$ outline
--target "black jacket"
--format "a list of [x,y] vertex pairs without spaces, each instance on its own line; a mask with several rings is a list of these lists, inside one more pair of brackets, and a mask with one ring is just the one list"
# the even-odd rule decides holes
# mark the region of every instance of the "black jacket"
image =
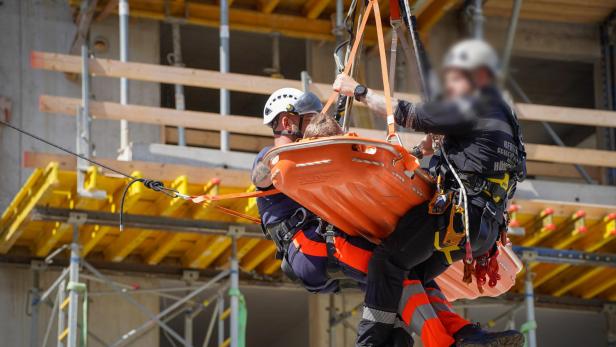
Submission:
[[[518,180],[522,180],[525,173],[525,154],[517,119],[496,88],[483,88],[476,96],[461,98],[454,101],[439,101],[415,104],[404,101],[399,101],[395,114],[397,124],[421,132],[445,135],[444,147],[449,159],[458,171],[465,173],[475,174],[485,177],[500,176],[506,172],[513,174]],[[438,152],[433,161],[439,161]]]

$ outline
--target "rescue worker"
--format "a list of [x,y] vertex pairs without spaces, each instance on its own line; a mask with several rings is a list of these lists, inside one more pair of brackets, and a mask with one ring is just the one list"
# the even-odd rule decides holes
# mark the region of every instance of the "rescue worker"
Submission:
[[[282,268],[287,276],[299,282],[310,291],[320,293],[338,291],[342,282],[363,288],[366,281],[366,274],[374,245],[360,237],[352,237],[338,230],[333,229],[333,247],[327,247],[327,229],[316,217],[283,194],[278,194],[267,197],[259,198],[257,202],[266,232],[275,242],[278,247],[278,256],[282,258]],[[322,109],[317,97],[310,93],[303,94],[299,91],[286,88],[276,92],[270,97],[264,112],[264,122],[271,122],[275,137],[275,145],[293,142],[298,138],[301,128],[305,138],[313,138],[340,135],[344,132],[337,122],[330,116],[322,114],[314,115],[314,111]],[[456,330],[470,323],[454,312],[435,283],[424,302],[432,304],[438,315],[437,320],[442,319],[450,323],[446,326],[454,326]],[[270,148],[266,147],[258,156],[252,174],[253,181],[261,189],[269,189],[272,184],[269,178],[269,168],[260,160]],[[386,345],[403,346],[412,345],[410,324],[395,330]],[[406,297],[409,302],[416,302],[418,292],[410,281],[405,286],[408,293]],[[440,340],[454,341],[449,330],[443,328],[432,333]],[[271,102],[273,100],[291,100],[291,105]],[[407,304],[401,302],[400,309],[401,316]],[[297,118],[285,119],[294,116],[305,117],[301,123]],[[278,110],[278,119],[270,115]],[[294,110],[297,114],[289,114],[284,110]],[[413,330],[418,336],[422,333],[421,329]],[[302,220],[298,222],[297,213],[301,214]],[[305,119],[310,118],[310,123],[306,126]],[[335,268],[339,268],[343,273],[336,273]],[[441,323],[429,321],[432,325]]]
[[[258,198],[257,203],[264,231],[277,245],[277,257],[282,260],[282,270],[290,278],[298,281],[311,292],[326,293],[339,291],[341,286],[365,283],[365,275],[374,244],[360,237],[352,237],[336,230],[322,221],[307,209],[282,193]],[[264,110],[264,123],[272,128],[274,135],[274,147],[294,142],[302,137],[311,120],[321,111],[322,105],[318,97],[312,93],[305,93],[293,88],[284,88],[274,92],[267,101]],[[273,189],[268,166],[261,160],[272,147],[266,147],[257,156],[252,172],[252,180],[259,190]]]
[[[525,175],[525,153],[517,119],[495,86],[499,71],[497,54],[489,45],[480,40],[465,40],[453,46],[444,59],[444,73],[466,77],[472,84],[474,93],[453,100],[416,103],[398,100],[394,115],[396,124],[417,131],[444,136],[441,147],[430,162],[430,170],[440,184],[434,200],[414,207],[402,217],[393,233],[374,250],[369,267],[363,318],[359,325],[357,346],[385,346],[391,330],[403,291],[403,280],[407,274],[415,285],[420,284],[425,288],[454,261],[465,259],[465,282],[469,283],[474,272],[478,286],[482,285],[488,268],[495,263],[495,242],[506,225],[504,214],[507,201],[513,194],[516,182],[523,180]],[[489,333],[474,325],[465,325],[453,334],[457,346],[523,346],[524,336],[516,331]],[[341,73],[334,84],[334,90],[363,102],[376,114],[386,117],[384,98]],[[408,309],[417,314],[422,318],[421,306],[417,305]],[[498,278],[498,273],[489,273],[491,286]],[[468,205],[462,204],[464,191],[468,196]],[[432,346],[444,345],[438,341],[433,341]],[[465,230],[465,212],[469,224]]]

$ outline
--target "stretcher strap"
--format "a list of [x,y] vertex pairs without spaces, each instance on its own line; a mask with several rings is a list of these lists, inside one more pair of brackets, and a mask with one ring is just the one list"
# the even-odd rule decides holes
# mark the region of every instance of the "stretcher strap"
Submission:
[[[349,63],[355,61],[355,57],[358,51],[358,48],[363,37],[369,14],[371,10],[375,4],[375,0],[371,0],[368,4],[365,9],[364,15],[361,22],[357,32],[355,41],[354,42],[350,53],[348,59]],[[334,91],[330,96],[322,110],[322,114],[326,114],[337,98],[339,93]],[[350,71],[353,64],[347,63],[342,73],[348,75]],[[378,4],[375,5],[378,6]]]
[[377,38],[380,58],[381,71],[383,82],[385,98],[387,118],[387,125],[388,137],[395,134],[395,123],[393,113],[392,102],[391,97],[392,93],[391,93],[387,68],[387,61],[386,57],[384,39],[380,10],[378,4],[373,0],[375,3],[374,10],[377,34]]
[[244,198],[250,198],[263,197],[273,195],[280,193],[277,189],[273,189],[269,190],[261,191],[260,190],[249,192],[235,193],[219,195],[205,195],[193,196],[189,199],[195,203],[200,203],[208,201],[217,201],[233,199]]
[[[375,0],[370,0],[365,9],[364,15],[361,22],[356,35],[356,39],[353,45],[348,61],[353,63],[358,50],[359,44],[362,39],[370,12],[374,10],[377,35],[377,39],[384,90],[388,126],[387,131],[388,138],[395,134],[395,123],[393,113],[392,100],[392,96],[387,68],[387,61],[386,57],[381,15],[378,2]],[[321,112],[325,114],[334,103],[339,93],[333,91]],[[353,65],[352,63],[347,63],[342,73],[348,75]]]
[[[193,196],[188,199],[197,204],[208,202],[220,201],[225,200],[243,198],[250,198],[263,197],[273,195],[280,193],[277,189],[270,189],[272,190],[237,193],[218,195],[207,195]],[[260,219],[248,214],[233,210],[222,206],[214,205],[213,207],[223,213],[233,216],[242,218],[256,224],[261,224]]]

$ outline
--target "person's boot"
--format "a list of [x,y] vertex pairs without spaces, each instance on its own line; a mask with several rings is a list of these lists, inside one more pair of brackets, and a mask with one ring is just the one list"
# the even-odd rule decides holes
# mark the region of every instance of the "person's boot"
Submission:
[[525,340],[523,334],[515,330],[510,330],[499,332],[489,332],[483,329],[477,324],[470,324],[463,327],[457,332],[453,336],[455,340],[455,347],[523,347]]

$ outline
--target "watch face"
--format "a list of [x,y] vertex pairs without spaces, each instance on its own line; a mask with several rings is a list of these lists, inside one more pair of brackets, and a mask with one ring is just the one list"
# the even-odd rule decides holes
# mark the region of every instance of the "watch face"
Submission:
[[358,85],[355,90],[354,92],[356,100],[357,99],[362,98],[366,95],[367,92],[367,88],[366,87],[362,85]]

